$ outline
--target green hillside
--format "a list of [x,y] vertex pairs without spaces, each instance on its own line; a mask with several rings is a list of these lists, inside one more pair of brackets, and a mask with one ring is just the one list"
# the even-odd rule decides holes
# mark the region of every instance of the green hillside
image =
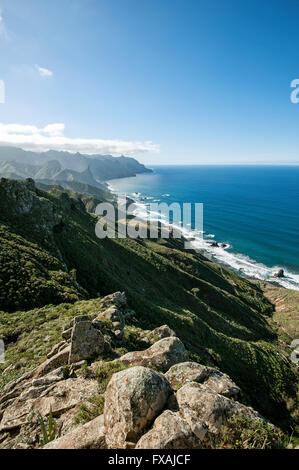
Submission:
[[[46,192],[36,188],[32,180],[25,182],[0,180],[0,299],[1,303],[0,330],[8,347],[7,356],[12,362],[26,357],[26,340],[39,346],[30,348],[30,360],[22,364],[17,374],[41,360],[50,346],[42,338],[53,334],[53,341],[62,318],[76,315],[80,311],[96,314],[97,300],[90,300],[120,290],[126,292],[129,304],[136,312],[140,327],[147,329],[165,324],[176,330],[194,359],[201,363],[212,363],[231,376],[245,393],[245,399],[265,415],[281,426],[290,422],[286,404],[294,400],[296,389],[296,375],[280,350],[276,333],[268,321],[273,312],[273,305],[264,296],[259,286],[209,261],[200,254],[183,250],[180,241],[174,240],[96,239],[95,232],[96,216],[87,212],[82,196],[74,193],[70,195],[56,189]],[[12,378],[8,370],[2,377],[2,385]]]

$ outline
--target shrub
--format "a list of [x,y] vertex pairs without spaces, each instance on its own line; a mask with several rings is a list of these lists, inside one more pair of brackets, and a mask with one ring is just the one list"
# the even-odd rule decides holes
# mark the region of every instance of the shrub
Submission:
[[227,425],[223,427],[219,437],[217,448],[244,449],[276,449],[283,448],[284,434],[277,428],[270,424],[266,423],[259,419],[257,420],[253,420],[246,416],[242,415],[235,415],[229,419]]

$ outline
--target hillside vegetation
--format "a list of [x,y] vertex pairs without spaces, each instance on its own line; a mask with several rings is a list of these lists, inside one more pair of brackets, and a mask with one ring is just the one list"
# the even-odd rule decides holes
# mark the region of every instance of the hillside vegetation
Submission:
[[66,193],[56,188],[46,191],[37,188],[32,180],[21,182],[2,179],[0,185],[0,299],[1,303],[0,330],[6,345],[6,363],[2,366],[1,386],[43,360],[50,345],[55,344],[62,322],[81,313],[94,314],[97,310],[97,298],[115,291],[125,291],[130,305],[135,307],[139,327],[150,329],[165,323],[178,332],[193,359],[201,363],[216,366],[231,376],[245,394],[244,399],[267,417],[281,426],[291,424],[287,403],[294,403],[296,391],[296,376],[291,364],[281,351],[276,332],[269,321],[273,313],[273,305],[265,296],[259,286],[209,261],[198,253],[183,250],[179,240],[96,239],[95,232],[96,216],[87,211],[84,197],[76,193]]

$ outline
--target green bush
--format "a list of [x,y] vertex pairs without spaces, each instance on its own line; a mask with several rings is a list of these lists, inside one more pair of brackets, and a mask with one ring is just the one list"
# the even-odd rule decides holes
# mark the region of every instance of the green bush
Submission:
[[228,420],[228,424],[222,428],[219,438],[217,448],[238,449],[278,449],[284,447],[284,434],[277,428],[270,424],[266,423],[259,419],[257,420],[253,420],[246,416],[242,415],[235,415]]

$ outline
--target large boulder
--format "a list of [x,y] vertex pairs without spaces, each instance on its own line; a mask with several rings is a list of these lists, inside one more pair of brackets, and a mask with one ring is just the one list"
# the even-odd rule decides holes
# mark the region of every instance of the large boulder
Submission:
[[104,419],[103,415],[100,416],[85,424],[77,427],[66,434],[55,440],[45,445],[42,449],[104,449],[108,447],[106,447],[105,436]]
[[82,361],[83,360],[90,360],[95,358],[103,353],[105,346],[105,342],[103,334],[98,329],[94,328],[91,321],[82,321],[75,324],[73,328],[71,339],[71,348],[69,358],[69,362],[70,364]]
[[0,428],[0,432],[4,432],[13,430],[27,424],[28,417],[32,411],[38,412],[43,416],[47,416],[52,408],[53,416],[59,416],[66,411],[76,406],[82,401],[96,394],[98,390],[98,383],[94,380],[87,380],[80,378],[75,379],[67,379],[44,388],[39,389],[34,387],[30,390],[30,393],[19,397],[5,409],[1,422]]
[[143,435],[136,445],[136,449],[195,449],[202,448],[201,441],[195,436],[186,420],[179,416],[180,415],[169,410],[166,410],[155,420],[153,428],[147,433]]
[[176,390],[187,383],[192,382],[203,383],[215,392],[223,395],[229,398],[236,398],[240,393],[240,388],[231,380],[229,376],[216,369],[193,362],[186,362],[177,364],[171,367],[165,375],[167,379]]
[[152,370],[139,366],[124,370],[113,375],[108,385],[105,396],[104,419],[106,431],[106,441],[108,448],[123,448],[134,447],[141,435],[143,430],[147,428],[161,411],[165,405],[172,391],[171,387],[164,376]]
[[217,435],[220,431],[222,426],[227,424],[228,419],[235,414],[244,414],[253,419],[259,419],[260,417],[256,411],[238,402],[232,400],[214,392],[208,387],[199,383],[191,382],[179,389],[176,395],[177,400],[181,414],[189,424],[193,432],[201,439],[203,443],[211,442],[210,435]]
[[146,367],[152,367],[162,372],[166,372],[169,368],[175,364],[186,361],[188,358],[188,354],[182,342],[176,337],[167,337],[157,342],[149,348],[143,351],[138,351],[130,352],[118,359],[117,360],[123,364],[128,365],[138,365]]

